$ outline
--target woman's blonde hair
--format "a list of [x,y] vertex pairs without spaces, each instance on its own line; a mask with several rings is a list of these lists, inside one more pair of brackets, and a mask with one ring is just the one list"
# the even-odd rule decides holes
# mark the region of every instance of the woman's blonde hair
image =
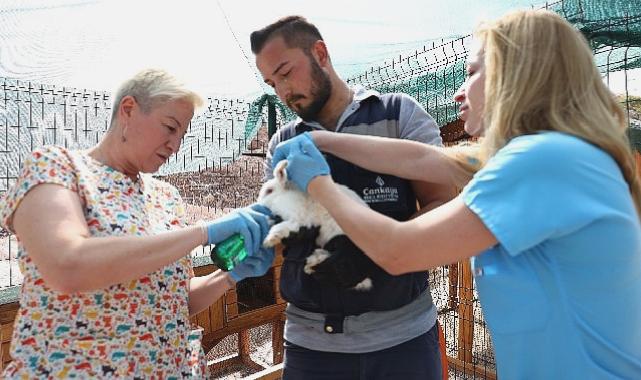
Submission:
[[513,12],[493,22],[482,25],[474,34],[484,50],[485,74],[485,101],[483,121],[486,128],[477,150],[478,165],[472,165],[459,150],[450,153],[465,170],[475,171],[514,137],[535,133],[543,130],[556,131],[574,135],[599,147],[611,155],[617,162],[629,187],[638,212],[641,210],[641,191],[634,161],[627,135],[627,123],[622,109],[604,83],[594,61],[592,52],[585,38],[569,23],[555,13],[545,10],[527,10]]
[[139,72],[129,79],[120,85],[113,98],[111,126],[115,121],[120,103],[125,96],[132,96],[140,106],[143,112],[148,113],[157,106],[172,100],[183,99],[190,102],[196,109],[202,106],[204,102],[200,95],[193,91],[187,88],[185,84],[169,73],[163,70],[157,69],[146,69]]

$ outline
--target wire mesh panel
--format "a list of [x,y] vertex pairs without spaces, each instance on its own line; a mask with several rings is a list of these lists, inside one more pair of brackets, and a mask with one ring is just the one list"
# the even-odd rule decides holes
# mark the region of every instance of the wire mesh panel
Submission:
[[411,54],[395,58],[381,66],[370,68],[364,73],[348,79],[348,83],[357,84],[383,92],[403,92],[413,96],[432,115],[439,125],[443,126],[457,119],[458,109],[453,99],[454,93],[465,80],[465,62],[471,41],[471,35],[438,44],[435,43]]

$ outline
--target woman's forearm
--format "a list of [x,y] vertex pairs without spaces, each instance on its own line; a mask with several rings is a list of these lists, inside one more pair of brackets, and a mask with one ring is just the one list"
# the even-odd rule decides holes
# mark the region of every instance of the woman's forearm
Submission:
[[179,230],[167,232],[151,236],[94,237],[81,239],[70,245],[69,250],[66,255],[68,267],[65,283],[68,290],[78,292],[95,290],[141,277],[172,263],[190,253],[192,249],[203,243],[202,229],[198,226],[194,226]]
[[453,184],[453,165],[446,157],[441,148],[418,142],[407,140],[320,131],[315,131],[310,133],[319,150],[332,154],[366,169],[376,172],[394,175],[405,179],[422,181],[449,185]]
[[[351,240],[377,264],[389,273],[394,275],[423,270],[455,262],[476,254],[496,243],[496,239],[483,224],[478,217],[469,210],[459,198],[455,199],[436,209],[406,222],[400,222],[376,212],[352,199],[338,188],[329,176],[320,176],[313,179],[308,186],[309,194],[324,206]],[[453,231],[452,226],[457,226]]]
[[236,284],[228,273],[221,270],[216,270],[216,271],[205,276],[193,277],[190,282],[189,301],[189,309],[190,317],[204,310],[219,299],[224,293]]
[[199,225],[149,236],[135,236],[91,237],[77,194],[61,186],[50,184],[43,184],[37,186],[29,192],[15,212],[13,218],[13,226],[17,235],[31,258],[39,269],[47,285],[53,289],[67,293],[90,291],[139,278],[177,260],[205,241],[205,233]]

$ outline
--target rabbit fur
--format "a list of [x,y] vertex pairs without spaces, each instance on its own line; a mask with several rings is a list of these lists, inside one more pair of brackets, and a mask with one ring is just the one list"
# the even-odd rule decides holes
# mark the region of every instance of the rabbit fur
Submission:
[[[318,247],[311,255],[307,257],[304,272],[308,274],[314,273],[313,267],[327,259],[332,254],[322,247],[335,236],[344,234],[342,230],[324,207],[305,193],[299,190],[294,183],[288,181],[286,169],[287,161],[282,159],[273,170],[274,177],[263,184],[258,197],[258,203],[267,207],[276,215],[282,218],[282,222],[273,225],[263,242],[265,247],[273,247],[289,236],[293,232],[297,232],[303,227],[310,227],[319,226],[319,233],[315,243]],[[372,288],[372,280],[368,277],[357,284],[353,289],[365,291]],[[341,190],[360,203],[367,205],[357,194],[344,185],[338,185]]]

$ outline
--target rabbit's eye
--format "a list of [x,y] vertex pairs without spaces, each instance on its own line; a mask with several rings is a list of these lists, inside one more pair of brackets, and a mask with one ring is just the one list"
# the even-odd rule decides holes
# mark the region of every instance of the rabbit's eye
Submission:
[[272,193],[273,191],[273,189],[266,189],[265,194],[268,195]]

